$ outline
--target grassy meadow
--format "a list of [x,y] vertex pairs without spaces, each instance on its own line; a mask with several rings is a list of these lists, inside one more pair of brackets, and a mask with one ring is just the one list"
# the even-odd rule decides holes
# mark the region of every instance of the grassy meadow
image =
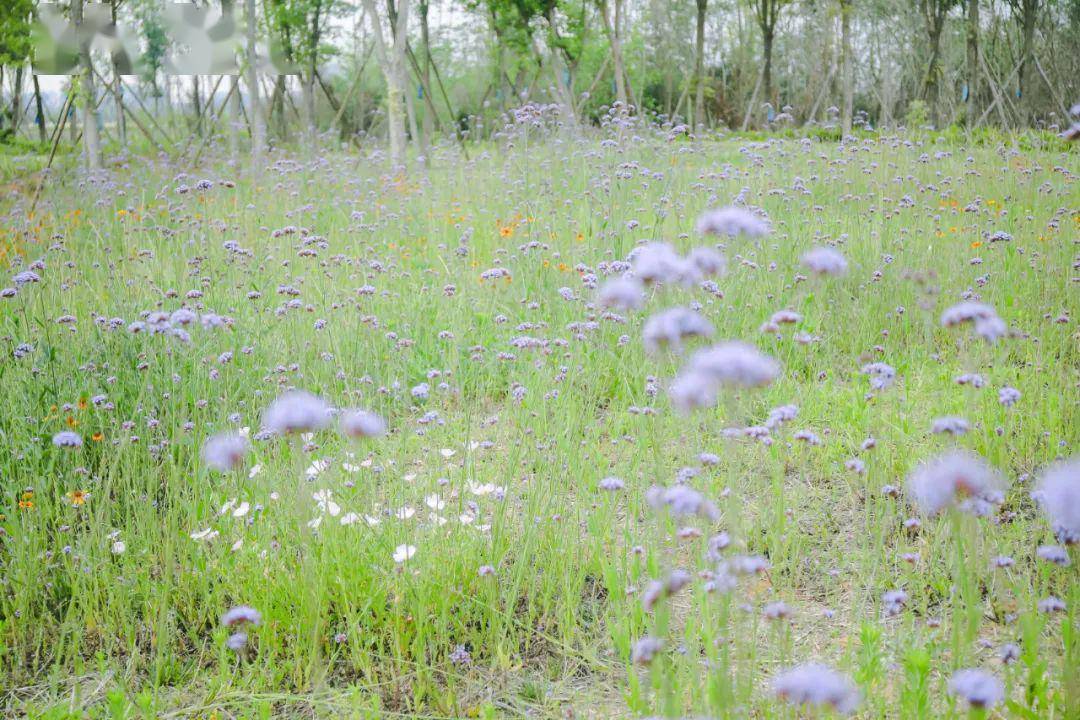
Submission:
[[[44,718],[498,718],[729,717],[1080,718],[1080,554],[1059,538],[1031,494],[1051,464],[1071,457],[1074,488],[1080,426],[1080,190],[1078,152],[1053,138],[1019,144],[1005,136],[973,145],[935,135],[867,135],[843,144],[814,138],[730,136],[697,141],[649,126],[569,135],[538,116],[487,144],[437,147],[429,169],[391,174],[382,156],[330,150],[314,158],[277,150],[257,172],[213,146],[196,168],[150,155],[113,158],[105,175],[91,180],[73,169],[51,175],[29,220],[32,191],[13,168],[3,199],[0,390],[0,716]],[[973,452],[999,472],[1003,493],[984,514],[922,512],[909,480],[922,463],[957,447]],[[749,343],[780,366],[773,382],[723,388],[708,406],[681,413],[667,391],[695,351],[729,339]],[[601,308],[599,289],[628,270],[636,247],[652,241],[722,250],[728,270],[715,278],[648,284],[640,309]],[[386,420],[387,432],[347,438],[335,426],[277,436],[265,431],[267,407],[295,387],[337,408],[363,408]],[[776,683],[785,669],[812,661],[846,677],[849,703],[830,697],[802,706]],[[642,330],[649,317],[675,306],[694,310],[715,332],[648,352]],[[702,235],[695,226],[703,212],[728,205],[769,223],[768,235]],[[966,324],[942,326],[942,312],[966,300],[992,305],[1009,330],[991,343]],[[959,669],[985,670],[1001,685],[983,704],[951,680]],[[705,503],[691,516],[657,502],[652,486],[693,489]],[[802,260],[812,247],[829,247],[846,258],[846,273],[813,272]],[[207,440],[225,432],[246,450],[217,470]],[[238,605],[258,611],[246,623],[221,620]]]

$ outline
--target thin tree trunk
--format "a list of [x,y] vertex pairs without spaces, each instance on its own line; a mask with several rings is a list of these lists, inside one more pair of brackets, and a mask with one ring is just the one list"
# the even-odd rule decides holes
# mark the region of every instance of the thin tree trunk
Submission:
[[[239,127],[238,123],[240,112],[239,108],[240,98],[239,77],[235,75],[230,75],[230,92],[227,102],[228,145],[230,159],[234,161],[239,157]],[[222,6],[223,14],[235,22],[234,0],[222,0]]]
[[[79,55],[81,64],[80,77],[84,127],[83,140],[85,158],[88,171],[99,171],[102,166],[102,160],[97,122],[96,105],[90,48],[90,38],[86,37],[80,41]],[[83,24],[83,0],[73,0],[71,11],[73,24],[78,28]]]
[[239,85],[240,81],[238,76],[232,75],[230,78],[230,92],[227,106],[228,144],[230,158],[234,160],[239,157],[239,128],[240,106],[240,90]]
[[938,128],[940,124],[939,111],[939,80],[940,70],[939,66],[940,46],[940,30],[931,29],[929,36],[931,47],[924,87],[924,95],[929,107],[931,121],[934,127]]
[[852,11],[851,0],[841,0],[840,6],[841,18],[841,64],[842,86],[842,102],[841,115],[842,133],[845,137],[852,132],[854,83],[852,55],[850,16]]
[[627,73],[622,51],[622,26],[623,0],[612,0],[614,7],[613,30],[612,34],[613,60],[617,83],[617,96],[629,112],[630,97]]
[[[572,80],[566,81],[563,76],[568,75],[558,48],[553,46],[551,50],[550,66],[554,76],[554,83],[558,101],[562,106],[570,126],[576,128],[578,124],[576,110],[571,90]],[[556,26],[553,6],[545,17],[550,32],[554,34]],[[543,57],[534,43],[533,48],[542,72],[543,66]]]
[[764,73],[764,67],[759,74],[751,96],[741,128],[741,130],[745,132],[747,130],[757,101],[758,95],[762,85]]
[[311,64],[301,79],[302,89],[302,101],[304,130],[303,135],[305,144],[309,150],[314,148],[316,131],[315,122],[314,63]]
[[201,136],[203,132],[202,114],[202,103],[200,89],[200,75],[192,75],[192,102],[194,113],[194,125],[196,134]]
[[421,131],[421,152],[425,159],[425,166],[430,166],[430,148],[431,140],[434,130],[434,99],[431,92],[431,66],[429,14],[429,0],[419,0],[418,7],[420,19],[422,48],[423,56],[420,68],[421,90],[425,94],[426,106],[423,113]]
[[127,131],[122,92],[120,84],[120,76],[117,68],[114,62],[113,67],[113,93],[115,106],[115,110],[117,117],[117,126],[120,144],[122,148],[127,149]]
[[[406,116],[408,123],[409,134],[415,143],[419,138],[419,131],[417,121],[414,99],[415,94],[412,82],[407,81],[407,91],[405,95]],[[422,146],[419,152],[424,153],[424,149]]]
[[979,0],[967,0],[966,55],[966,64],[965,68],[967,89],[966,106],[966,126],[970,129],[974,128],[978,115],[977,101],[979,87],[978,80],[980,75],[978,58]]
[[[74,144],[77,144],[77,139],[81,134],[78,129],[79,116],[78,105],[80,103],[74,102],[68,107],[67,113],[68,117],[66,124],[68,128],[70,141]],[[79,101],[82,101],[81,93],[78,93]]]
[[304,120],[306,125],[305,132],[306,141],[310,149],[314,150],[317,134],[314,84],[317,70],[318,50],[318,44],[320,40],[320,28],[322,4],[320,0],[316,0],[313,11],[313,18],[309,40],[309,50],[310,54],[308,71],[303,79],[303,92]]
[[1025,123],[1030,124],[1035,114],[1035,98],[1031,97],[1034,93],[1034,64],[1032,60],[1033,56],[1034,36],[1038,6],[1037,0],[1023,0],[1021,7],[1022,37],[1021,63],[1019,77],[1020,103]]
[[[112,67],[112,77],[113,93],[118,134],[120,144],[122,149],[126,149],[127,145],[126,120],[124,111],[122,91],[120,84],[120,75],[118,66],[116,60],[113,58]],[[118,0],[112,0],[111,5],[111,18],[114,25],[117,23],[117,10]],[[107,87],[103,79],[103,86]]]
[[772,58],[773,52],[774,30],[772,26],[767,29],[763,30],[763,45],[764,61],[762,79],[765,101],[771,103],[773,102],[772,85]]
[[696,0],[697,9],[696,22],[695,53],[694,83],[695,89],[695,98],[693,118],[693,124],[696,129],[704,128],[704,55],[706,14],[708,0]]
[[270,105],[271,111],[271,120],[274,126],[275,132],[282,143],[287,139],[287,131],[285,115],[285,97],[286,89],[285,76],[279,73],[275,79]]
[[37,75],[32,75],[35,99],[36,115],[35,122],[38,128],[39,137],[39,141],[44,144],[47,140],[45,124],[45,117],[40,87]]
[[246,70],[250,109],[249,116],[252,140],[252,156],[256,161],[265,151],[265,128],[263,116],[260,107],[260,91],[256,69],[257,58],[256,53],[256,25],[255,0],[245,0],[246,33]]

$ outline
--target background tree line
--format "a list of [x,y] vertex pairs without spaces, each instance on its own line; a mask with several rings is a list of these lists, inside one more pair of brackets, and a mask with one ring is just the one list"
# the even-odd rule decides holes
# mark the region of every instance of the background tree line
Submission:
[[[769,128],[813,124],[848,132],[857,127],[992,125],[1009,128],[1065,126],[1069,107],[1080,95],[1080,0],[214,0],[195,4],[232,11],[241,23],[245,41],[237,46],[244,76],[173,76],[167,73],[168,41],[160,0],[109,0],[115,21],[137,29],[143,61],[139,77],[124,77],[114,61],[89,47],[79,47],[80,72],[62,87],[63,104],[44,101],[42,85],[31,69],[30,28],[38,0],[6,0],[0,23],[1,134],[58,143],[65,124],[71,139],[82,139],[90,167],[101,165],[101,145],[123,147],[133,132],[161,150],[197,152],[214,137],[227,139],[234,154],[246,143],[259,155],[269,142],[313,145],[322,137],[360,145],[370,136],[388,137],[393,161],[403,164],[411,141],[421,163],[434,142],[483,138],[500,128],[502,113],[528,102],[556,105],[565,125],[595,124],[612,115],[653,117],[691,130]],[[257,37],[269,42],[293,74],[273,74],[256,67]],[[85,12],[83,0],[70,0],[70,18],[77,24]]]

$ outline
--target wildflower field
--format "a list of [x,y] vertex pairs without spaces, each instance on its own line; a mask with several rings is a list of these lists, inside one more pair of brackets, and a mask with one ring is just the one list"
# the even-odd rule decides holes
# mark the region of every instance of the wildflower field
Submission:
[[1,316],[0,716],[55,718],[481,717],[1080,718],[1080,330],[1080,167],[1076,150],[1049,135],[968,145],[936,135],[864,135],[841,144],[812,138],[731,136],[698,140],[647,125],[572,134],[547,121],[542,108],[527,108],[491,143],[436,148],[428,171],[395,176],[381,157],[329,151],[314,161],[277,150],[260,170],[219,160],[213,149],[195,168],[150,157],[118,158],[95,180],[71,170],[50,177],[31,219],[29,192],[5,195]]

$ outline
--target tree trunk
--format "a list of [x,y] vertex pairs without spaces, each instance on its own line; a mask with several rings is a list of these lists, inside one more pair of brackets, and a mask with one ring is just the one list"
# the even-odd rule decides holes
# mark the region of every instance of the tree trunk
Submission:
[[406,148],[407,144],[407,138],[405,126],[406,120],[406,113],[404,105],[404,80],[403,63],[393,58],[386,69],[387,91],[387,109],[388,127],[391,156],[391,162],[395,169],[403,170],[407,168]]
[[940,46],[941,25],[934,21],[930,21],[928,36],[930,47],[930,53],[924,85],[924,97],[929,106],[930,119],[935,129],[939,129],[940,122],[939,113],[939,80],[940,70],[939,66]]
[[852,55],[850,16],[852,11],[851,0],[841,0],[840,6],[841,18],[841,44],[842,106],[841,111],[842,133],[845,137],[852,132],[854,83]]
[[192,75],[192,97],[191,97],[194,114],[194,125],[196,134],[202,136],[202,103],[200,91],[200,75]]
[[693,124],[696,130],[704,129],[704,55],[706,14],[708,0],[696,0],[697,10],[696,23],[694,81],[695,91],[695,97],[693,117]]
[[18,121],[22,119],[23,109],[23,66],[19,65],[15,70],[15,83],[12,87],[11,92],[11,130],[13,135],[18,132]]
[[273,125],[276,133],[280,141],[283,142],[287,139],[287,129],[285,115],[285,99],[286,87],[285,76],[282,74],[278,74],[275,79],[274,87],[270,105]]
[[[126,119],[124,112],[122,89],[119,70],[115,58],[112,63],[112,69],[113,95],[119,141],[122,149],[127,149]],[[117,23],[117,8],[118,0],[112,0],[111,5],[111,18],[114,25]]]
[[21,64],[16,70],[14,79],[12,109],[11,114],[11,125],[13,133],[17,133],[20,123],[22,106],[22,89],[24,72],[24,68]]
[[1034,67],[1033,56],[1034,36],[1038,6],[1038,0],[1023,0],[1021,7],[1022,37],[1022,46],[1019,76],[1020,104],[1025,117],[1025,122],[1031,123],[1036,111],[1033,94],[1034,86]]
[[[81,65],[80,78],[84,128],[83,133],[84,152],[87,169],[93,172],[101,169],[102,161],[96,111],[96,105],[90,48],[90,37],[80,39],[79,53]],[[78,28],[83,24],[83,0],[73,0],[71,11],[73,24]]]
[[968,0],[967,9],[966,48],[966,64],[965,69],[967,90],[966,105],[966,126],[970,129],[974,128],[978,118],[978,107],[977,103],[979,70],[978,53],[979,11],[979,0]]
[[239,136],[240,96],[239,77],[233,74],[230,78],[230,92],[228,100],[227,112],[228,136],[228,146],[230,159],[235,160],[239,155]]
[[[228,144],[230,159],[234,161],[239,157],[239,129],[238,124],[240,113],[240,96],[239,77],[235,75],[230,75],[230,89],[227,104]],[[235,15],[234,0],[222,0],[222,6],[223,14],[235,22]]]
[[314,83],[317,69],[318,49],[320,38],[321,8],[321,0],[317,0],[314,4],[312,22],[309,39],[309,49],[310,54],[308,71],[304,77],[303,100],[306,127],[305,132],[306,141],[310,149],[314,150],[317,137]]
[[[413,84],[408,74],[406,74],[406,89],[405,98],[406,114],[409,134],[414,142],[418,140],[419,135],[414,98],[416,94],[413,88]],[[421,146],[421,155],[425,151]]]
[[315,137],[316,133],[315,120],[314,62],[312,62],[302,78],[302,101],[304,129],[303,135],[305,144],[309,150],[313,150],[315,145]]
[[38,128],[39,137],[39,141],[43,143],[47,142],[47,135],[45,125],[45,117],[40,87],[37,75],[32,75],[35,98],[36,116],[35,121]]
[[773,102],[772,86],[772,61],[774,32],[774,28],[771,26],[763,29],[763,45],[764,61],[762,78],[765,101],[771,103]]
[[406,85],[405,60],[408,15],[410,0],[399,0],[391,18],[392,46],[384,38],[380,16],[376,8],[374,0],[363,0],[366,13],[371,19],[376,50],[387,84],[387,118],[391,164],[395,170],[405,171],[407,169],[404,94]]
[[495,77],[492,84],[496,89],[496,100],[500,109],[505,109],[509,98],[513,93],[506,70],[505,47],[495,12],[494,6],[489,4],[489,12],[487,17],[492,36],[494,40]]
[[421,131],[421,153],[424,157],[424,166],[430,166],[430,147],[434,129],[434,99],[431,95],[431,75],[430,30],[428,17],[429,9],[429,0],[420,0],[418,7],[420,18],[422,50],[423,54],[420,70],[421,76],[421,90],[425,95],[428,102],[423,113]]
[[[572,79],[568,78],[569,74],[563,62],[563,58],[557,46],[552,45],[551,49],[550,66],[553,72],[556,92],[559,102],[563,108],[563,112],[570,126],[576,128],[578,124],[575,104],[572,93]],[[545,16],[549,30],[553,35],[557,26],[555,21],[554,6],[551,6]],[[543,66],[543,59],[539,50],[534,44],[533,48],[539,64]]]
[[257,58],[256,53],[256,25],[255,0],[245,0],[246,38],[246,72],[249,98],[248,102],[252,141],[252,158],[256,160],[265,152],[265,127],[260,105],[259,87],[256,69]]
[[[620,114],[628,113],[629,107],[625,67],[622,52],[620,31],[622,8],[622,0],[602,0],[600,6],[605,32],[608,37],[611,50],[616,88],[616,100],[620,105]],[[614,8],[613,19],[610,12],[612,4]]]
[[[75,144],[79,136],[78,121],[79,120],[78,107],[79,102],[73,100],[68,106],[66,123],[69,133],[70,141]],[[78,94],[78,86],[75,86],[74,91]],[[77,99],[81,101],[81,95],[77,95]]]
[[119,140],[121,147],[127,149],[126,119],[124,111],[122,87],[119,74],[116,66],[114,62],[113,67],[113,94],[117,119],[117,125]]

